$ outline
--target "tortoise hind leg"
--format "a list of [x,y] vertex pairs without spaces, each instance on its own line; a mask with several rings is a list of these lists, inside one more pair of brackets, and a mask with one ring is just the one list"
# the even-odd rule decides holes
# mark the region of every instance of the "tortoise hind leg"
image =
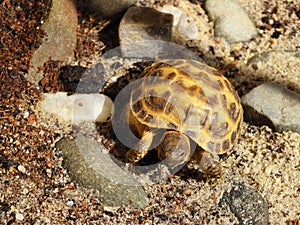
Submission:
[[201,147],[197,146],[197,147],[191,159],[195,161],[199,164],[201,171],[202,172],[208,175],[216,177],[220,176],[222,169],[222,168],[219,162],[219,158],[218,155],[215,155],[203,150]]
[[162,143],[158,146],[158,156],[160,160],[164,160],[164,162],[169,168],[173,169],[189,161],[191,154],[190,146],[190,142],[189,138],[185,135],[180,133],[177,131],[167,131],[164,135]]

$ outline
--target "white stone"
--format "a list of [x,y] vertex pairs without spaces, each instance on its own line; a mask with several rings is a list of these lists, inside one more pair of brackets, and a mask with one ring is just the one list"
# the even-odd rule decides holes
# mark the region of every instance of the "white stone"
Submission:
[[89,121],[102,122],[106,121],[106,119],[110,116],[113,104],[112,102],[107,96],[98,94],[78,94],[74,96],[76,97],[75,98],[73,110],[73,122]]
[[50,114],[54,116],[58,119],[66,122],[70,122],[74,124],[78,124],[85,121],[96,122],[104,122],[110,117],[113,105],[111,99],[104,95],[95,93],[96,94],[80,94],[68,95],[64,92],[59,92],[55,93],[45,93],[42,101],[37,105],[42,113]]
[[70,200],[67,202],[67,206],[72,207],[74,205],[74,201]]
[[283,131],[289,131],[289,130],[300,133],[300,95],[297,93],[286,88],[285,86],[274,83],[264,83],[254,88],[248,93],[241,97],[242,103],[247,110],[245,110],[245,120],[258,125],[267,125],[271,127],[275,130],[280,132]]
[[254,25],[251,20],[241,16],[238,14],[234,14],[234,13],[230,15],[225,15],[221,17],[218,17],[215,22],[215,33],[217,37],[222,37],[230,43],[243,42],[249,40],[256,35],[256,29]]
[[25,111],[23,117],[24,119],[28,118],[29,114],[29,112],[27,111]]
[[104,206],[104,211],[113,213],[117,213],[117,212],[120,207],[110,206]]
[[47,176],[50,178],[52,174],[52,170],[48,168],[49,169],[46,169]]
[[24,173],[26,172],[26,168],[24,166],[20,165],[16,168],[21,172]]
[[25,218],[24,217],[23,214],[17,212],[15,215],[16,220],[21,221]]
[[226,15],[230,12],[234,12],[238,13],[242,10],[243,14],[244,12],[244,11],[238,3],[232,0],[207,0],[205,6],[205,7],[208,12],[209,17],[213,20],[217,19],[218,17]]

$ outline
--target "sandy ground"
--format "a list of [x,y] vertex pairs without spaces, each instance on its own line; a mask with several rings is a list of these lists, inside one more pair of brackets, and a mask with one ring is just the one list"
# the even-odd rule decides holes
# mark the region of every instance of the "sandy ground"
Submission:
[[[224,173],[220,179],[210,178],[204,179],[191,172],[190,168],[197,168],[197,165],[191,164],[180,172],[163,182],[145,188],[150,200],[149,206],[143,209],[135,209],[129,205],[116,209],[105,208],[90,190],[80,187],[69,178],[68,173],[62,166],[62,157],[55,147],[55,142],[64,136],[71,136],[69,128],[55,122],[39,119],[35,111],[35,105],[39,98],[42,89],[25,81],[22,77],[26,60],[30,59],[33,49],[26,51],[19,57],[10,47],[11,57],[7,52],[3,52],[2,62],[6,69],[1,68],[0,131],[0,224],[232,224],[237,223],[237,219],[228,208],[219,206],[219,202],[224,192],[228,191],[234,181],[243,183],[259,192],[269,204],[269,224],[300,224],[300,135],[292,132],[277,133],[266,127],[255,127],[245,122],[239,140],[234,147],[231,155],[223,161]],[[225,74],[232,82],[241,95],[247,92],[253,87],[267,80],[273,80],[291,87],[297,91],[299,86],[299,81],[294,79],[299,70],[299,65],[287,66],[284,60],[273,68],[274,61],[270,61],[267,67],[252,67],[247,64],[251,58],[259,53],[272,50],[299,50],[300,46],[299,34],[300,26],[300,1],[281,0],[277,1],[249,1],[239,0],[255,23],[260,33],[255,39],[245,43],[230,46],[224,40],[216,40],[205,36],[206,42],[187,42],[188,46],[199,51],[205,61],[221,70],[227,68]],[[82,51],[77,57],[81,65],[97,59],[95,51],[101,49],[101,40],[104,30],[99,37],[83,30],[92,29],[102,22],[98,17],[80,12],[78,36],[87,43],[96,37],[98,44],[84,47],[80,41],[78,45]],[[188,9],[187,13],[192,17],[199,16],[198,24],[206,21],[204,26],[212,31],[212,25],[200,5],[180,1],[179,8]],[[14,6],[7,4],[2,4],[1,13],[2,18]],[[20,1],[22,7],[38,7],[37,3]],[[52,63],[52,74],[58,74],[58,65]],[[20,24],[28,24],[27,17],[19,16]],[[279,38],[271,38],[275,31],[281,31]],[[10,64],[9,57],[20,60]],[[142,5],[152,5],[151,1],[143,1]],[[15,37],[5,33],[6,37],[13,41]],[[262,22],[264,17],[268,17],[268,23]],[[26,34],[26,30],[19,28],[21,32]],[[16,33],[21,40],[25,37]],[[15,42],[15,47],[19,47],[19,42]],[[13,9],[18,13],[17,7]],[[34,19],[40,19],[35,15]]]

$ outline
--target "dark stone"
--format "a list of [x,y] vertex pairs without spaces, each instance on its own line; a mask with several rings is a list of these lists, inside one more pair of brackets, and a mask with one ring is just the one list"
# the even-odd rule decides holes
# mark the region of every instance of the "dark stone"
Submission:
[[219,203],[222,206],[229,206],[231,212],[237,217],[239,221],[239,225],[267,225],[269,220],[268,211],[268,204],[266,200],[262,197],[260,193],[253,189],[241,183],[234,182],[230,191],[224,193]]
[[276,39],[280,37],[279,36],[281,35],[281,32],[279,31],[275,31],[271,36],[271,37]]

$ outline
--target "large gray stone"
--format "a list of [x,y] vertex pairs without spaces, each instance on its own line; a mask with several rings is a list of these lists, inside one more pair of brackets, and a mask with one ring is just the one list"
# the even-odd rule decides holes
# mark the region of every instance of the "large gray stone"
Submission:
[[213,20],[214,24],[215,32],[215,36],[224,38],[228,43],[243,42],[248,41],[252,38],[256,36],[257,31],[253,22],[243,8],[236,2],[232,0],[207,0],[205,7],[208,13],[209,17]]
[[59,60],[67,63],[73,60],[74,56],[74,50],[77,43],[77,39],[76,32],[78,21],[76,8],[72,0],[52,0],[52,6],[50,10],[49,14],[45,22],[42,26],[46,34],[43,40],[43,42],[35,52],[31,61],[33,67],[29,71],[27,76],[27,80],[33,83],[37,83],[41,80],[43,76],[43,71],[39,72],[38,69],[40,67],[51,58],[53,60]]
[[253,123],[257,125],[267,125],[276,130],[277,131],[285,131],[289,130],[294,131],[300,133],[300,95],[280,85],[273,83],[265,83],[253,89],[247,94],[242,97],[242,103],[244,107],[245,115],[245,120]]
[[56,147],[61,150],[64,160],[63,166],[67,169],[72,180],[85,187],[92,188],[98,191],[99,195],[98,197],[105,206],[118,207],[122,205],[131,203],[135,207],[145,207],[148,203],[147,195],[140,185],[130,174],[126,172],[113,162],[103,145],[96,142],[83,136],[79,135],[74,140],[64,138],[57,143]]
[[237,217],[239,221],[239,225],[267,225],[269,220],[268,211],[268,204],[266,200],[262,197],[260,193],[253,189],[241,183],[234,182],[230,191],[224,193],[220,201],[220,205],[228,205],[232,213]]

